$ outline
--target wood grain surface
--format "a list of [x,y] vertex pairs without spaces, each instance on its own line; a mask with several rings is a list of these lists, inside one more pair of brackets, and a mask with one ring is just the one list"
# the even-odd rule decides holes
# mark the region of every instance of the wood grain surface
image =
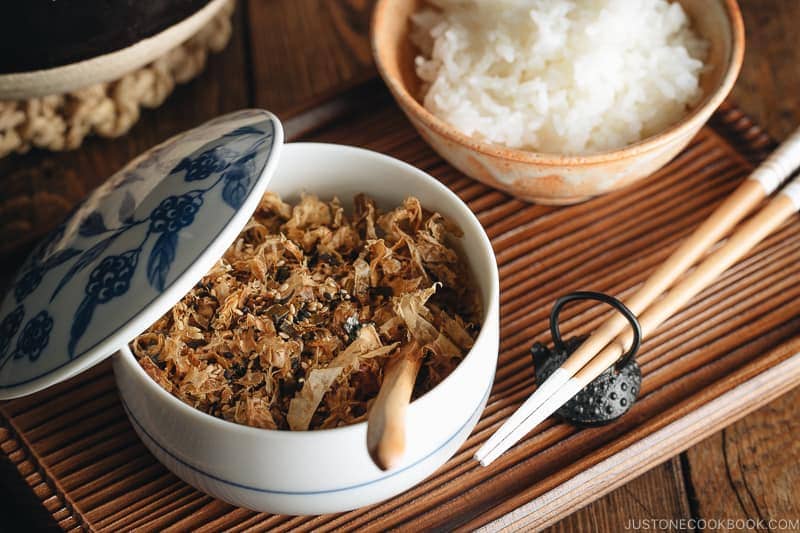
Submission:
[[[286,115],[373,76],[366,31],[371,3],[366,0],[250,0],[239,5],[233,42],[223,53],[210,58],[208,69],[197,81],[177,90],[162,108],[146,112],[128,136],[115,140],[90,140],[80,151],[63,154],[32,153],[0,160],[0,256],[3,281],[15,269],[31,242],[48,229],[93,187],[134,155],[175,133],[225,111],[256,104]],[[800,428],[793,414],[800,402],[800,391],[793,391],[552,526],[556,531],[619,531],[644,518],[800,518],[800,500],[797,496]],[[504,270],[504,358],[492,404],[477,431],[482,440],[524,396],[527,376],[522,375],[525,344],[532,336],[525,320],[540,321],[553,294],[537,289],[538,278],[525,284],[524,256],[541,247],[544,265],[581,288],[593,278],[604,290],[625,287],[626,276],[654,266],[727,189],[741,175],[715,166],[721,181],[702,186],[685,204],[665,202],[664,211],[685,209],[680,228],[660,233],[661,243],[616,277],[591,278],[596,265],[574,262],[546,244],[549,237],[536,237],[542,225],[559,219],[559,210],[536,208],[521,214],[521,205],[460,177],[448,182],[478,209],[496,244]],[[670,368],[696,374],[697,385],[712,378],[680,360],[680,352],[728,353],[715,362],[706,361],[707,368],[729,369],[800,331],[796,322],[778,323],[764,304],[753,310],[741,284],[742,276],[767,267],[767,257],[755,258],[742,270],[734,270],[723,288],[723,306],[711,304],[691,319],[684,317],[669,323],[643,355],[651,392],[659,388]],[[732,98],[776,139],[781,139],[800,123],[800,37],[793,24],[800,16],[800,4],[792,0],[740,0],[749,39],[744,66]],[[298,520],[266,520],[192,493],[141,457],[141,445],[128,439],[129,430],[119,412],[106,364],[85,377],[106,392],[82,399],[92,405],[90,421],[109,423],[106,431],[72,444],[96,450],[125,451],[118,459],[145,481],[136,497],[146,509],[153,494],[173,494],[175,504],[157,511],[163,522],[179,529],[192,516],[218,529],[226,525],[300,525]],[[17,517],[25,528],[72,527],[80,525],[60,494],[46,483],[35,458],[23,457],[9,434],[0,434],[4,453],[0,458],[0,515]],[[73,496],[93,509],[85,518],[105,517],[109,527],[128,511],[109,512],[115,501],[96,492],[102,480],[79,487]],[[408,137],[391,133],[401,145],[378,145],[447,179],[447,170]],[[657,229],[664,218],[635,220],[603,249],[604,260],[617,261],[636,246],[636,225]],[[358,144],[374,143],[369,127],[388,117],[378,117],[321,132],[320,137]],[[797,278],[785,275],[750,289],[777,298],[784,314],[799,316],[794,304],[779,297],[793,289]],[[30,438],[50,440],[46,463],[56,465],[71,452],[59,446],[59,432],[47,427]],[[736,321],[735,314],[757,313],[761,331],[772,331],[765,341],[752,338],[753,326]],[[511,492],[530,482],[513,471],[491,474]],[[369,509],[353,522],[318,521],[311,524],[385,524]],[[796,261],[797,247],[782,247],[780,269]],[[766,140],[763,136],[739,147],[741,152],[764,150]],[[561,426],[547,427],[544,439],[571,438]],[[595,317],[591,313],[574,315],[572,325],[588,326]],[[494,516],[502,516],[509,498],[496,495]],[[473,512],[440,499],[441,512]],[[581,238],[565,233],[553,243],[580,245]],[[736,334],[722,339],[719,324],[735,327]],[[687,390],[679,388],[660,402],[667,405]],[[533,300],[510,301],[525,291],[534,291]],[[90,472],[108,467],[107,462],[83,466]],[[606,227],[600,214],[593,222],[597,232]],[[428,483],[419,491],[446,494]],[[508,394],[509,401],[498,403],[497,394]],[[532,467],[541,452],[526,461]],[[523,232],[508,231],[518,224]],[[699,302],[714,299],[707,293]]]
[[[800,401],[800,389],[796,389],[690,449],[681,458],[684,465],[685,484],[689,488],[691,516],[709,518],[800,518],[800,492],[797,487],[800,482],[800,431],[796,415]],[[792,0],[739,0],[746,27],[747,47],[742,71],[733,92],[732,99],[762,126],[773,139],[782,140],[800,125],[800,33],[789,29],[800,16],[800,3]]]
[[[412,531],[466,529],[514,520],[511,525],[541,527],[676,454],[690,444],[800,381],[800,367],[771,382],[770,394],[741,394],[739,387],[800,351],[800,341],[783,346],[798,330],[800,287],[791,282],[800,274],[800,224],[786,224],[658,331],[638,357],[644,373],[641,397],[630,413],[614,424],[584,431],[552,419],[488,468],[481,467],[470,456],[530,392],[533,382],[528,349],[533,338],[546,341],[548,307],[559,294],[582,287],[628,295],[698,222],[747,175],[752,167],[739,147],[748,145],[755,154],[765,137],[735,108],[718,113],[713,127],[705,128],[682,154],[644,185],[567,209],[527,205],[470,180],[440,160],[418,136],[385,95],[380,99],[304,138],[364,146],[411,163],[433,174],[470,205],[490,235],[498,258],[501,278],[501,351],[494,389],[480,423],[460,452],[435,475],[417,487],[389,501],[342,514],[313,517],[270,516],[246,512],[207,497],[176,479],[150,457],[124,417],[108,361],[60,385],[0,405],[5,436],[0,435],[0,445],[62,527],[119,530],[137,528],[179,530],[199,528],[332,530],[337,529],[378,531],[394,527]],[[561,327],[578,335],[595,326],[604,312],[598,307],[576,306],[565,311]],[[713,417],[692,415],[711,401],[730,397]],[[594,470],[591,478],[576,487],[567,482]],[[537,510],[520,517],[517,510],[530,510],[533,504]],[[641,442],[656,437],[656,445]]]

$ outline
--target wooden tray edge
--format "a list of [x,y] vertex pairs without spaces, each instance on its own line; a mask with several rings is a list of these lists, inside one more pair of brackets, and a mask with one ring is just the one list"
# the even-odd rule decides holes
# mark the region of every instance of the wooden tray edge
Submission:
[[[696,440],[665,454],[655,455],[651,461],[626,468],[636,473],[602,481],[596,493],[588,500],[582,491],[579,500],[575,497],[573,481],[590,472],[598,476],[606,475],[613,465],[625,460],[625,450],[606,457],[580,473],[564,479],[545,479],[542,484],[552,488],[507,512],[505,505],[495,513],[485,514],[462,526],[469,529],[481,528],[487,531],[521,527],[540,529],[555,522],[686,449],[698,441],[741,418],[799,384],[800,378],[799,372],[794,381],[773,395],[759,396],[744,410],[737,411],[738,415],[710,429]],[[387,101],[388,93],[376,77],[366,76],[346,88],[343,92],[327,94],[309,104],[291,110],[284,114],[287,141],[297,139],[334,123],[337,119],[373,104]],[[707,125],[724,138],[753,164],[760,162],[773,150],[777,143],[757,124],[729,99],[717,109]],[[56,479],[50,475],[24,437],[16,431],[12,420],[8,419],[0,408],[0,448],[10,447],[20,451],[20,459],[16,461],[3,452],[17,469],[22,479],[26,477],[22,468],[27,459],[52,493],[47,498],[56,498],[60,504],[59,509],[66,509],[70,515],[59,520],[52,516],[60,525],[71,520],[85,530],[93,530],[91,524],[75,507]],[[736,375],[746,375],[736,387],[705,403],[698,396],[708,397],[699,392],[669,412],[682,411],[692,404],[694,409],[710,404],[748,385],[747,380],[756,380],[771,370],[753,370],[763,366],[765,360],[782,353],[785,358],[797,359],[800,368],[800,336],[784,343],[772,350],[764,357],[743,367],[714,384],[724,386],[737,381]],[[647,435],[636,442],[634,435],[622,436],[634,445],[649,438],[645,424],[634,432]],[[683,415],[671,424],[679,424],[691,415]],[[545,513],[558,500],[560,509]],[[788,356],[786,348],[795,345],[797,349]],[[532,512],[544,515],[530,519]],[[653,434],[659,434],[665,428],[657,428]],[[42,503],[47,499],[32,495]],[[564,478],[563,472],[553,477]],[[523,494],[506,503],[518,500]],[[589,460],[596,462],[596,458],[589,456]]]
[[[538,530],[553,524],[576,510],[596,500],[727,426],[765,405],[800,384],[800,336],[784,343],[772,350],[765,356],[718,381],[708,390],[708,394],[698,393],[670,410],[669,414],[676,414],[675,419],[641,438],[624,449],[602,460],[528,502],[488,522],[483,518],[475,522],[486,522],[477,530],[487,532],[510,530]],[[714,394],[714,389],[723,388],[732,381],[738,384],[703,404],[704,397]],[[639,429],[635,433],[646,433],[648,427],[660,425],[658,420]],[[753,367],[768,367],[755,375],[751,375]],[[630,439],[628,434],[621,439]]]

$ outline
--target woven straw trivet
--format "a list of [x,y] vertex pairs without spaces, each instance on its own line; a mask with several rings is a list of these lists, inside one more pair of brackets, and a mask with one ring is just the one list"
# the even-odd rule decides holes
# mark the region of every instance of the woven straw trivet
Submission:
[[34,147],[56,151],[76,149],[87,135],[96,134],[105,137],[116,137],[125,134],[140,117],[140,107],[157,108],[173,90],[176,84],[188,82],[203,70],[208,53],[221,51],[228,43],[232,31],[231,16],[235,5],[234,0],[227,0],[219,12],[194,35],[147,65],[134,70],[113,81],[95,84],[71,92],[27,99],[0,101],[0,159],[13,152],[23,153]]

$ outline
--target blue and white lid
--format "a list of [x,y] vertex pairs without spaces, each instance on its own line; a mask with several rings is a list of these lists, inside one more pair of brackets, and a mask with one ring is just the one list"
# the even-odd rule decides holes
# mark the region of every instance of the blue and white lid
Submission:
[[28,257],[0,306],[0,400],[23,396],[69,378],[107,358],[164,314],[192,288],[223,254],[255,211],[275,170],[283,141],[282,125],[274,115],[262,110],[246,110],[225,115],[170,139],[139,156],[101,185],[53,232]]

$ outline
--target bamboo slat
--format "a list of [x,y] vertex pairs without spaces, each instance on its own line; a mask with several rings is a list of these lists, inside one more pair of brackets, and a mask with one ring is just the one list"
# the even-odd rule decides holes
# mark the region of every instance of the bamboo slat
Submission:
[[[405,529],[544,526],[692,444],[686,435],[707,434],[733,421],[800,381],[800,367],[792,358],[800,349],[800,221],[791,220],[647,339],[639,355],[644,374],[642,396],[630,413],[611,426],[582,431],[552,418],[488,468],[480,467],[471,455],[529,395],[534,381],[528,348],[534,340],[549,342],[546,317],[555,298],[576,289],[598,290],[624,296],[631,293],[752,169],[773,146],[768,136],[733,106],[723,107],[684,152],[650,179],[632,188],[576,206],[558,208],[527,205],[465,177],[444,162],[418,137],[404,117],[386,98],[378,97],[348,117],[335,119],[325,110],[325,125],[314,130],[300,119],[295,127],[306,139],[363,146],[403,159],[433,174],[471,205],[492,239],[501,273],[501,351],[495,385],[481,421],[457,455],[424,483],[387,502],[342,514],[313,517],[271,516],[233,507],[193,490],[158,464],[137,439],[120,406],[109,363],[38,394],[0,404],[0,449],[14,464],[62,528],[221,531],[300,530],[308,531]],[[570,335],[583,334],[599,324],[604,308],[578,304],[564,311],[561,328]],[[726,403],[719,416],[709,417],[703,408],[722,398]],[[783,363],[780,376],[764,372]]]

